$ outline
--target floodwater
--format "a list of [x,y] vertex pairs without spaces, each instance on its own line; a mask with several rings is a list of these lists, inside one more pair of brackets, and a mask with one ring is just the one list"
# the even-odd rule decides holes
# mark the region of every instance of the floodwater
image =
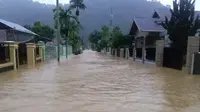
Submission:
[[136,63],[132,61],[103,55],[103,54],[90,51],[85,51],[82,55],[74,56],[67,60],[62,59],[60,65],[55,61],[51,61],[40,65],[34,69],[26,69],[23,66],[18,72],[8,72],[0,74],[0,112],[200,112],[200,76],[187,75],[179,71],[163,68],[158,68],[151,64],[146,64]]

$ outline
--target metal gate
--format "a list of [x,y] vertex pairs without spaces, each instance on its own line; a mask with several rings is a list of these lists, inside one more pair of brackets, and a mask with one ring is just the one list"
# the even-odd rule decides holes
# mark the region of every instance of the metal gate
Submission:
[[57,48],[54,44],[50,42],[51,43],[47,43],[45,46],[45,60],[52,59],[57,57],[57,49],[55,48]]
[[183,53],[180,53],[182,52],[178,50],[173,48],[164,48],[163,62],[163,66],[166,67],[175,69],[180,70],[182,70],[183,62]]
[[18,50],[19,52],[19,56],[18,54],[19,58],[19,63],[20,65],[25,64],[27,64],[27,48],[25,43],[20,43],[22,44],[19,44]]

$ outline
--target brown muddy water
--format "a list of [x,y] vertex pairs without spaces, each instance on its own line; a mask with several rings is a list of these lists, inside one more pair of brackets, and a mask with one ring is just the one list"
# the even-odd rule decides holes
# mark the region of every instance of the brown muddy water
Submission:
[[90,51],[85,51],[82,55],[74,56],[68,60],[62,59],[62,62],[59,64],[54,60],[41,65],[34,69],[24,69],[27,67],[21,67],[21,69],[16,72],[8,72],[0,74],[0,112],[200,112],[200,76],[196,76],[184,74],[182,72],[170,69],[162,68],[158,68],[151,64],[144,64],[138,63],[128,60],[111,57],[103,55],[103,54]]

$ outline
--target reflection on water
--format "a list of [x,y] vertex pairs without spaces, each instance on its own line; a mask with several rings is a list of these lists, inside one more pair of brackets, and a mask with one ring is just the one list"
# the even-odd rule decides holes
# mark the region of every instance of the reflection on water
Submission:
[[147,64],[135,63],[131,61],[121,59],[102,55],[102,54],[90,51],[86,51],[81,55],[70,58],[72,59],[64,60],[59,64],[54,61],[49,62],[34,69],[24,69],[27,67],[21,67],[20,71],[14,72],[15,71],[0,74],[0,112],[77,112],[154,112],[199,112],[200,108],[200,76],[195,76],[183,74],[182,72],[164,68],[156,68],[155,65]]

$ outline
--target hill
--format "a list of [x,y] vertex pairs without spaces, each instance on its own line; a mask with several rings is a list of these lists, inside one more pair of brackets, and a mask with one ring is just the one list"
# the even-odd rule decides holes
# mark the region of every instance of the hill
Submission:
[[[134,16],[138,16],[147,17],[151,16],[154,9],[164,7],[161,3],[157,2],[152,2],[144,0],[111,0],[99,0],[85,0],[85,5],[86,3],[87,8],[85,11],[81,11],[80,16],[81,23],[84,27],[84,31],[81,31],[81,35],[87,37],[88,34],[95,29],[99,29],[102,25],[107,24],[109,24],[110,18],[109,13],[110,15],[110,4],[112,4],[114,17],[113,20],[113,24],[116,25],[120,26],[124,33],[128,32],[131,26],[132,22]],[[39,20],[43,23],[52,25],[52,27],[54,22],[53,19],[53,14],[52,9],[56,6],[52,5],[41,4],[37,2],[33,2],[32,0],[0,0],[0,18],[23,25],[27,24],[31,24],[35,21]]]

